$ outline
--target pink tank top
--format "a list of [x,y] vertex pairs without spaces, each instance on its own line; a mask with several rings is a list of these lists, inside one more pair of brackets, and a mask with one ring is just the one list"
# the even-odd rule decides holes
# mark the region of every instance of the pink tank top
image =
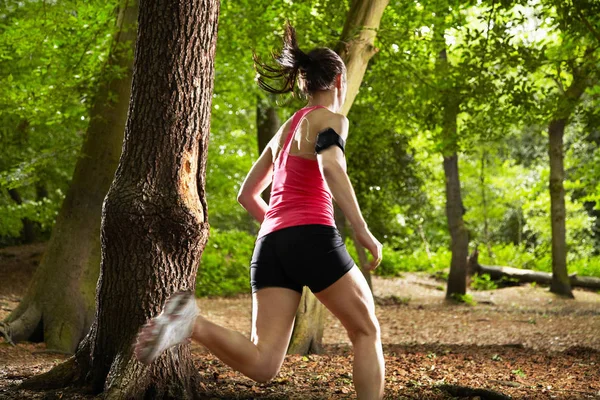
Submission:
[[295,113],[292,119],[290,130],[283,146],[274,164],[274,172],[269,206],[257,238],[277,230],[293,226],[315,224],[335,226],[332,196],[323,178],[318,165],[318,161],[304,158],[289,153],[289,149],[297,127],[302,119],[310,112],[317,108],[326,108],[322,106],[314,106],[301,109]]

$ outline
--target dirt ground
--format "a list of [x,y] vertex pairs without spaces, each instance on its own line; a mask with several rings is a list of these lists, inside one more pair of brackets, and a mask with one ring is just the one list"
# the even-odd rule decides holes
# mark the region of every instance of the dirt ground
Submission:
[[[482,292],[472,292],[476,305],[452,305],[444,302],[443,283],[423,274],[407,274],[401,278],[390,279],[374,278],[373,282],[386,362],[386,399],[491,399],[489,393],[481,392],[464,393],[454,392],[452,385],[474,389],[488,389],[516,399],[600,399],[600,294],[591,291],[575,290],[575,300],[562,299],[550,294],[546,288],[528,285]],[[342,399],[355,397],[352,385],[352,353],[349,340],[339,322],[329,314],[324,337],[325,355],[288,356],[279,375],[269,384],[257,384],[230,369],[199,345],[192,345],[206,398],[221,399]],[[0,338],[0,399],[26,398],[47,399],[87,399],[93,397],[67,391],[38,392],[19,390],[16,386],[28,377],[46,371],[68,357],[64,355],[44,352],[45,344],[23,343],[13,347]],[[16,307],[43,252],[43,244],[0,249],[0,321]],[[215,322],[250,335],[250,295],[242,295],[234,298],[199,299],[198,303],[204,315]]]

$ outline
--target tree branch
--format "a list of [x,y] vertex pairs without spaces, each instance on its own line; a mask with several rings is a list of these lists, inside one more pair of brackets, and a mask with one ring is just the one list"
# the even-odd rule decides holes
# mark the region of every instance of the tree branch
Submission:
[[600,41],[600,34],[593,26],[577,6],[577,1],[573,0],[573,6],[579,16],[581,20],[588,30],[595,38],[599,43]]

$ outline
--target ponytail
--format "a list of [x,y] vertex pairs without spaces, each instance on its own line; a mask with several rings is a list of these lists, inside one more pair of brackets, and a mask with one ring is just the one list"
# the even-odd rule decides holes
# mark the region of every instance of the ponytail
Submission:
[[[257,82],[260,88],[270,93],[279,94],[293,92],[300,69],[307,69],[311,62],[310,57],[299,48],[297,41],[295,29],[288,23],[286,22],[283,40],[283,47],[280,53],[273,53],[272,56],[278,66],[273,67],[261,62],[256,54],[253,54],[254,65],[258,75]],[[279,89],[275,88],[265,81],[268,79],[279,79],[283,80],[283,86]]]
[[[316,48],[307,54],[299,48],[295,30],[288,22],[285,26],[282,51],[278,53],[274,52],[272,56],[276,64],[274,67],[261,62],[256,54],[253,54],[254,66],[258,74],[257,81],[259,87],[267,92],[275,94],[293,93],[297,81],[302,92],[308,94],[322,90],[329,90],[334,86],[335,78],[338,74],[343,74],[345,78],[346,69],[344,63],[337,53],[328,48]],[[283,81],[282,88],[277,88],[268,83],[267,80],[278,80]]]

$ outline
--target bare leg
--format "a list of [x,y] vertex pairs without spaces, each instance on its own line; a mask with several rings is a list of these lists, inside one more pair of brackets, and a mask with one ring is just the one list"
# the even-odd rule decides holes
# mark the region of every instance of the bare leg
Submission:
[[193,333],[192,338],[206,347],[226,364],[250,378],[259,382],[266,382],[273,378],[278,372],[283,362],[292,332],[295,315],[300,299],[300,293],[289,289],[272,287],[259,290],[253,294],[252,327],[252,336],[250,340],[238,332],[227,329],[211,322],[201,316],[197,318]]
[[328,288],[315,294],[318,299],[339,319],[346,329],[354,348],[354,364],[353,377],[358,399],[382,399],[384,392],[384,380],[385,368],[379,326],[374,310],[374,303],[372,294],[365,279],[356,265],[349,272]]

